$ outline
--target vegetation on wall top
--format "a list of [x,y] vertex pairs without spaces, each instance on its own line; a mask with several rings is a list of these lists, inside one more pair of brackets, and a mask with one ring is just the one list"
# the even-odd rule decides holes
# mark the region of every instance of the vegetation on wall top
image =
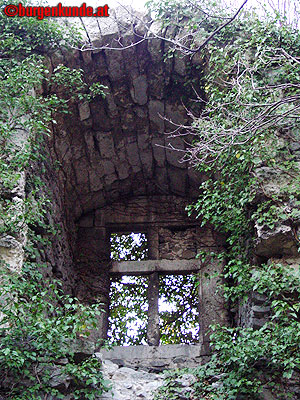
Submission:
[[[229,18],[229,12],[210,2],[197,2],[189,1],[183,4],[175,1],[148,2],[154,9],[164,28],[178,34],[171,38],[171,51],[178,50],[194,58],[200,53],[200,59],[207,59],[205,81],[206,98],[195,97],[205,104],[203,112],[196,116],[191,113],[192,123],[190,127],[182,127],[182,134],[193,134],[196,139],[185,157],[199,170],[204,172],[208,178],[201,184],[201,193],[197,202],[188,208],[190,212],[196,210],[203,224],[210,223],[227,236],[226,250],[222,256],[225,263],[225,269],[220,281],[229,305],[236,312],[253,290],[265,298],[265,306],[271,305],[271,313],[268,322],[260,329],[214,326],[211,333],[212,359],[206,366],[187,371],[197,378],[192,391],[184,396],[188,399],[234,399],[238,398],[259,399],[262,391],[267,389],[275,393],[275,399],[295,398],[296,394],[287,385],[287,378],[297,378],[300,370],[300,301],[299,294],[300,276],[299,267],[282,264],[272,261],[272,249],[267,249],[271,255],[267,257],[255,257],[257,231],[263,231],[266,236],[270,235],[283,224],[289,226],[294,234],[294,247],[299,241],[296,233],[299,223],[300,188],[299,173],[299,156],[291,144],[299,142],[300,58],[300,34],[296,27],[287,23],[287,19],[278,13],[263,17],[254,12],[246,11],[216,34],[203,49],[198,50],[199,44]],[[168,378],[165,386],[160,389],[157,399],[181,399],[182,390],[174,382],[177,372]],[[181,46],[185,40],[189,47],[189,51]]]

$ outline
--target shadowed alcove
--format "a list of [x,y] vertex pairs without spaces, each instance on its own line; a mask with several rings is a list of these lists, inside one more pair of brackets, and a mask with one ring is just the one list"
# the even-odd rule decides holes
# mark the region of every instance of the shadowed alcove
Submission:
[[[211,322],[227,323],[226,309],[221,295],[216,293],[217,278],[203,279],[223,267],[217,263],[203,263],[195,257],[200,250],[221,251],[224,241],[210,226],[201,227],[201,221],[187,214],[186,207],[197,199],[199,188],[206,176],[190,168],[187,162],[183,162],[184,152],[193,138],[170,133],[176,126],[190,122],[185,107],[189,105],[196,114],[201,110],[202,102],[188,102],[195,90],[202,93],[202,78],[201,67],[204,61],[196,57],[189,61],[181,57],[166,60],[164,54],[167,50],[161,40],[141,44],[120,52],[106,50],[81,52],[76,50],[70,53],[56,52],[49,62],[50,69],[61,63],[84,70],[85,81],[89,84],[99,82],[107,87],[105,97],[98,96],[89,102],[71,103],[71,114],[57,117],[57,124],[53,126],[53,136],[48,139],[48,148],[52,164],[59,168],[48,170],[47,181],[54,195],[54,220],[61,226],[61,237],[53,244],[52,253],[48,257],[55,275],[63,279],[66,289],[85,303],[100,302],[104,311],[99,319],[97,329],[91,334],[92,339],[107,338],[109,305],[110,279],[112,275],[145,275],[149,277],[147,343],[153,346],[159,345],[159,330],[157,322],[158,280],[159,274],[184,274],[196,272],[201,276],[198,287],[200,336],[199,343],[207,343],[207,329]],[[148,261],[112,262],[110,255],[110,235],[115,232],[146,232],[148,240]],[[193,87],[183,84],[189,80],[193,81]],[[60,254],[59,262],[50,262]]]

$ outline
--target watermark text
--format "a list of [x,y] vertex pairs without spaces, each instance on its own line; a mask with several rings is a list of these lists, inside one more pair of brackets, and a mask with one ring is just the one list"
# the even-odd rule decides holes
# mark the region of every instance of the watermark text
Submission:
[[84,3],[80,6],[64,6],[60,3],[55,6],[23,6],[20,2],[18,5],[14,4],[8,5],[4,7],[3,11],[7,16],[12,17],[18,16],[21,17],[35,17],[41,20],[47,17],[109,17],[109,9],[108,5],[100,6],[95,8],[88,6]]

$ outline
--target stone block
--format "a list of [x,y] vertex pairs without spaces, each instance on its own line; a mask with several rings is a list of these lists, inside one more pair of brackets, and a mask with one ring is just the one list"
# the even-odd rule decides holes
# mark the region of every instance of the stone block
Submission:
[[105,132],[109,131],[111,130],[113,126],[113,122],[111,119],[105,106],[105,100],[101,98],[98,97],[90,102],[90,104],[89,104],[92,116],[92,127],[94,131],[98,131],[101,130]]
[[106,51],[106,57],[109,75],[112,81],[116,81],[121,79],[124,78],[124,70],[123,57],[120,51]]
[[[116,346],[109,350],[101,349],[100,352],[103,360],[117,360],[115,359],[123,360],[124,367],[119,369],[117,372],[118,379],[125,379],[130,376],[139,381],[144,381],[150,378],[155,381],[157,378],[155,374],[148,374],[142,371],[128,371],[128,369],[134,368],[163,369],[168,368],[173,369],[181,367],[193,367],[201,364],[201,345],[185,345],[181,344],[179,345],[149,346],[138,345],[140,346]],[[184,360],[182,364],[180,359]],[[177,358],[177,362],[173,361]]]
[[148,177],[152,177],[153,173],[153,155],[151,149],[148,151],[144,151],[140,152],[140,159],[142,164],[142,168],[145,176]]
[[164,138],[158,137],[154,137],[156,138],[153,138],[151,143],[152,145],[153,155],[156,163],[158,167],[165,167],[166,153]]
[[112,132],[108,132],[104,133],[99,132],[96,134],[96,138],[99,144],[100,153],[103,158],[107,159],[111,159],[115,157],[115,153],[114,142]]
[[18,241],[13,237],[9,235],[4,236],[0,237],[0,260],[8,265],[10,270],[16,272],[20,272],[23,264],[23,260],[24,254],[23,245],[22,241]]
[[91,116],[91,112],[90,110],[89,103],[87,102],[85,102],[78,105],[80,121],[83,121],[87,119]]
[[105,174],[104,179],[105,177],[105,181],[109,175],[114,174],[115,174],[115,167],[113,162],[109,160],[103,160],[102,163],[104,170]]
[[51,56],[51,60],[53,67],[54,68],[61,64],[63,64],[65,60],[64,61],[64,57],[60,50],[56,50]]
[[200,260],[173,260],[161,259],[159,260],[154,260],[132,261],[113,261],[110,273],[116,275],[148,275],[154,272],[157,272],[169,274],[180,273],[184,274],[199,271],[201,268],[201,264]]
[[289,146],[290,150],[292,151],[296,151],[300,150],[300,143],[298,142],[291,142]]
[[164,103],[160,101],[155,100],[151,100],[150,102],[149,100],[149,110],[150,128],[153,133],[163,133],[165,128],[164,115]]
[[127,153],[127,157],[128,161],[131,166],[139,166],[138,170],[140,170],[141,164],[139,155],[139,151],[138,146],[136,141],[130,141],[127,145],[126,149]]
[[187,75],[185,59],[181,52],[177,51],[175,53],[174,61],[175,61],[174,65],[174,69],[179,75],[184,77]]
[[271,309],[270,306],[262,306],[254,305],[252,308],[254,313],[256,314],[254,315],[261,314],[265,314],[269,313]]
[[200,271],[200,276],[198,289],[199,303],[199,319],[200,325],[201,343],[203,343],[203,354],[209,354],[210,350],[209,345],[209,326],[213,324],[219,324],[225,326],[229,324],[229,319],[227,307],[220,285],[219,276],[223,269],[222,263],[216,260],[211,263],[204,263]]
[[266,226],[262,226],[256,223],[255,226],[257,233],[255,252],[256,255],[267,257],[269,258],[281,254],[287,256],[296,256],[298,253],[298,245],[296,241],[292,227],[288,225],[283,223],[279,225],[274,227],[274,229],[270,229]]
[[76,161],[81,159],[85,157],[84,146],[82,141],[79,142],[81,143],[72,144],[70,147],[71,150],[73,163],[74,163],[74,159]]
[[106,185],[108,185],[108,186],[112,184],[113,183],[118,180],[118,178],[116,174],[114,173],[110,174],[104,176],[106,177],[104,177]]
[[271,390],[267,389],[269,388],[264,387],[261,394],[260,395],[260,399],[263,400],[276,400],[275,394],[274,396],[271,391]]
[[127,161],[119,162],[117,162],[115,166],[117,173],[118,176],[120,180],[123,180],[129,177],[130,175],[130,166]]
[[90,169],[89,172],[90,185],[91,191],[96,192],[102,189],[103,189],[104,183],[103,177],[104,175],[104,169],[102,165],[99,165],[99,168],[95,169]]
[[130,109],[124,111],[121,115],[121,126],[123,133],[129,136],[131,136],[135,135],[136,129],[136,117],[134,112],[133,109],[130,108]]
[[[162,57],[161,40],[159,39],[154,39],[150,41],[148,41],[148,50],[151,56],[152,62],[154,63],[158,63],[162,61]],[[151,31],[156,32],[158,35],[161,34],[161,23],[158,21],[154,21],[151,26]]]
[[88,169],[85,163],[85,161],[83,158],[82,160],[75,162],[74,163],[75,170],[76,176],[76,181],[78,185],[88,185],[89,181],[89,176]]
[[142,151],[150,148],[151,146],[151,138],[149,134],[150,133],[141,133],[139,132],[137,136],[137,140],[139,149]]
[[144,105],[147,103],[148,99],[147,88],[148,90],[147,77],[144,75],[140,75],[132,80],[133,89],[131,91],[131,95],[133,99],[134,102],[140,105]]
[[166,137],[165,139],[166,155],[167,160],[169,164],[178,168],[181,168],[186,169],[188,164],[181,159],[184,157],[185,153],[184,149],[185,149],[184,143],[182,138],[178,137],[173,138],[171,137]]
[[268,320],[268,318],[252,318],[251,323],[251,327],[252,325],[253,329],[260,329]]
[[82,56],[84,63],[85,64],[87,65],[92,64],[93,60],[92,59],[92,51],[88,50],[82,52]]
[[178,126],[179,125],[186,123],[187,118],[186,111],[182,104],[178,103],[172,104],[166,102],[165,111],[165,115],[168,120],[167,122],[166,120],[166,129],[169,131],[174,131]]
[[112,87],[112,92],[114,97],[114,101],[117,107],[121,107],[119,112],[121,117],[124,111],[123,107],[127,109],[131,108],[132,104],[132,102],[129,89],[128,86],[127,81],[126,79],[126,83],[124,86],[124,82],[113,82]]
[[265,304],[267,300],[267,296],[259,293],[257,292],[253,292],[251,298],[251,299],[255,305],[261,305]]
[[151,64],[148,69],[148,77],[150,84],[148,89],[149,93],[149,96],[154,99],[161,100],[164,98],[165,86],[165,78],[164,69],[162,65],[163,64]]
[[114,100],[114,97],[111,92],[110,92],[106,94],[105,100],[107,104],[109,115],[111,118],[115,118],[119,117],[119,111]]

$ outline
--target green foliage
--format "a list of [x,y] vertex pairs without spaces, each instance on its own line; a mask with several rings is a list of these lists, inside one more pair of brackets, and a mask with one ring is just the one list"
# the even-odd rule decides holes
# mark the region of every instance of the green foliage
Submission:
[[80,363],[74,357],[79,336],[82,340],[88,340],[89,333],[96,325],[96,316],[100,314],[98,304],[87,308],[70,296],[63,295],[58,281],[45,279],[42,274],[36,270],[37,265],[32,265],[25,275],[13,275],[3,268],[1,272],[1,309],[2,317],[0,329],[0,369],[1,373],[0,386],[0,393],[4,395],[9,399],[39,399],[42,393],[50,393],[58,398],[64,398],[64,392],[60,385],[55,385],[55,380],[60,381],[72,382],[74,389],[73,397],[79,399],[84,394],[86,399],[94,399],[108,389],[102,377],[100,369],[101,363],[95,358],[91,357]]
[[[169,275],[160,277],[159,289],[160,297],[160,320],[161,344],[197,343],[199,335],[198,312],[197,280],[195,275],[181,276],[175,276]],[[131,345],[146,344],[147,310],[148,304],[147,297],[148,277],[124,277],[121,279],[112,279],[110,297],[111,301],[110,308],[110,329],[109,334],[111,343],[119,345]]]
[[[209,177],[201,185],[201,194],[196,204],[188,207],[188,211],[196,210],[204,225],[208,222],[212,223],[218,230],[227,234],[230,233],[229,244],[237,246],[243,240],[251,235],[251,228],[249,219],[247,213],[247,206],[252,200],[255,194],[256,182],[251,173],[252,166],[250,160],[254,157],[256,146],[248,146],[241,149],[231,151],[221,156],[216,164],[208,165],[201,165],[197,168],[202,171]],[[243,156],[239,156],[242,152]],[[219,166],[222,165],[222,170]]]
[[[129,277],[113,278],[111,282],[110,295],[110,313],[109,322],[110,326],[108,335],[112,344],[123,345],[129,345],[146,344],[147,305],[147,277]],[[142,233],[121,234],[113,233],[110,240],[111,248],[111,259],[116,261],[127,260],[135,261],[147,259],[148,254],[147,239],[146,235]]]
[[[55,115],[59,112],[68,112],[67,105],[74,100],[88,101],[95,95],[103,95],[103,86],[98,83],[89,89],[83,80],[82,71],[60,66],[50,73],[45,66],[45,56],[64,44],[74,44],[80,36],[71,29],[65,30],[64,26],[49,19],[39,21],[35,18],[6,18],[2,12],[0,18],[0,110],[0,189],[1,195],[0,208],[1,222],[0,233],[9,240],[20,239],[26,231],[27,239],[24,257],[25,261],[24,270],[17,275],[1,264],[0,289],[1,296],[0,355],[0,393],[8,399],[39,399],[47,397],[64,398],[66,389],[54,383],[58,377],[70,384],[69,391],[74,399],[94,399],[108,389],[101,374],[99,360],[91,356],[82,362],[77,360],[75,347],[81,339],[87,339],[100,311],[99,305],[84,307],[75,299],[62,294],[61,284],[47,277],[47,268],[36,261],[42,258],[40,253],[54,235],[58,234],[54,226],[50,225],[48,220],[51,204],[46,188],[41,179],[27,172],[33,170],[38,161],[42,172],[45,157],[42,147],[45,136],[51,134],[50,125],[55,122]],[[54,86],[61,95],[50,93]],[[8,2],[0,1],[0,9]]]
[[[16,61],[32,55],[33,53],[43,55],[46,53],[52,52],[62,46],[64,47],[78,44],[81,36],[76,28],[68,25],[68,29],[62,20],[59,24],[53,19],[48,19],[39,20],[36,18],[28,18],[16,17],[14,18],[6,17],[2,10],[6,5],[14,4],[19,5],[18,1],[1,0],[0,5],[1,10],[0,21],[0,46],[1,50],[0,54],[1,60],[7,59]],[[21,2],[23,6],[32,5],[30,1]]]
[[[289,326],[283,328],[276,323],[270,322],[258,330],[237,328],[213,327],[214,332],[211,336],[214,353],[210,361],[204,365],[196,368],[178,370],[167,375],[164,385],[158,391],[155,400],[179,400],[183,398],[190,400],[196,399],[203,400],[235,400],[239,395],[248,400],[261,399],[260,395],[266,382],[276,399],[286,400],[293,397],[293,394],[284,387],[285,378],[291,378],[294,372],[299,370],[299,348],[300,344],[299,335],[295,336],[295,332],[299,331],[299,323],[294,322]],[[190,374],[194,376],[194,380],[191,386],[191,390],[187,393],[184,387],[178,383],[183,374]]]
[[147,239],[146,235],[142,233],[121,234],[113,233],[110,240],[111,252],[111,259],[118,261],[124,260],[125,261],[139,260],[143,260],[147,259],[148,254]]
[[121,279],[112,279],[110,295],[110,314],[109,321],[110,325],[109,334],[111,344],[124,345],[133,345],[146,344],[147,309],[147,287],[148,281],[147,277],[124,277]]
[[[269,322],[258,330],[212,326],[211,342],[214,353],[211,361],[203,367],[177,373],[179,377],[187,371],[197,378],[189,395],[173,380],[177,377],[170,376],[158,393],[157,399],[181,399],[183,395],[188,399],[235,399],[239,396],[252,400],[258,398],[265,384],[272,389],[278,399],[289,399],[294,393],[286,393],[282,385],[285,379],[299,372],[300,328],[299,266],[289,267],[270,262],[257,266],[252,266],[255,231],[254,224],[267,232],[286,222],[293,228],[299,224],[299,209],[300,189],[298,160],[289,149],[289,141],[299,141],[299,106],[300,96],[299,75],[300,71],[299,48],[300,39],[299,32],[285,23],[280,15],[263,19],[252,13],[246,13],[218,33],[199,56],[207,60],[205,82],[206,97],[201,99],[205,105],[202,115],[194,118],[190,130],[196,137],[188,157],[205,178],[198,201],[187,209],[191,212],[196,212],[203,225],[209,223],[226,235],[226,250],[223,255],[225,266],[223,274],[225,296],[231,306],[240,304],[247,299],[250,292],[255,291],[266,297],[266,304],[272,308]],[[201,28],[205,28],[204,39],[222,23],[216,16],[225,16],[210,2],[212,8],[206,9],[206,2],[183,4],[173,1],[150,2],[164,26],[179,33],[188,30],[195,33],[195,48],[197,41],[201,42]],[[203,11],[207,12],[205,23],[201,23]],[[271,191],[268,186],[273,184],[276,189]],[[173,41],[174,46],[181,47]]]
[[160,310],[160,329],[161,335],[160,342],[162,345],[187,343],[188,344],[195,344],[199,342],[198,288],[198,274],[191,274],[189,275],[172,275],[160,276],[160,302],[159,306]]

